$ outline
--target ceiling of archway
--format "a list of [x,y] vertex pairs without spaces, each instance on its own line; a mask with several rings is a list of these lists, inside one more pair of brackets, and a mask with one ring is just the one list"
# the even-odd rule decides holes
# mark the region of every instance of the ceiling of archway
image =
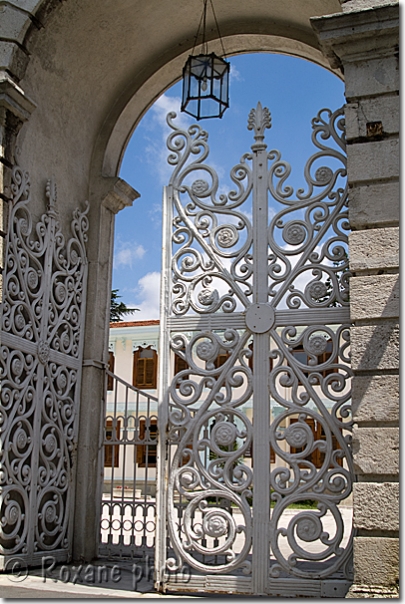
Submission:
[[[126,106],[139,93],[129,119],[134,123],[161,92],[180,77],[182,64],[193,45],[202,9],[202,0],[65,0],[53,10],[42,29],[30,34],[26,41],[31,56],[25,76],[22,81],[27,92],[39,106],[38,119],[45,95],[48,124],[61,130],[62,136],[70,137],[71,128],[75,128],[94,142],[96,136],[105,131],[105,146]],[[316,37],[310,25],[310,17],[340,12],[340,0],[215,0],[215,9],[226,51],[230,53],[266,50],[295,54],[327,65],[318,50]],[[128,134],[128,120],[123,121],[118,137],[120,146]],[[208,37],[215,37],[216,30],[210,13],[207,28]]]

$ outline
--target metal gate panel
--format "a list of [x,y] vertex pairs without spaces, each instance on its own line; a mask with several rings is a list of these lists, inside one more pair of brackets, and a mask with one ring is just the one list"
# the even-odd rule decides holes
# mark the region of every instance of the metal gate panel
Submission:
[[[352,532],[350,514],[341,507],[350,497],[353,472],[351,456],[349,293],[347,189],[343,110],[322,110],[313,121],[312,140],[317,150],[307,162],[304,174],[306,186],[295,191],[287,182],[292,169],[277,150],[267,151],[264,134],[271,124],[270,112],[259,103],[249,116],[248,125],[256,141],[230,173],[234,188],[228,193],[220,193],[217,172],[205,162],[209,153],[207,133],[196,124],[183,132],[172,122],[176,114],[168,114],[168,123],[172,130],[167,143],[173,174],[164,196],[164,229],[161,315],[158,499],[156,564],[158,589],[266,594],[325,595],[330,584],[337,594],[345,593],[351,577]],[[182,359],[182,369],[174,375],[174,356]],[[186,567],[189,571],[187,583],[178,579]]]
[[85,245],[88,226],[87,211],[75,210],[71,224],[72,236],[67,242],[59,227],[55,184],[49,180],[45,191],[48,202],[47,212],[35,223],[30,211],[30,176],[16,164],[13,170],[9,222],[6,249],[2,319],[0,368],[1,374],[1,461],[0,482],[1,500],[0,567],[5,568],[15,559],[23,560],[29,566],[51,551],[56,560],[67,560],[70,554],[71,544],[77,428],[81,374],[87,270]]
[[99,555],[111,558],[142,558],[145,564],[147,560],[153,561],[155,542],[156,503],[156,475],[157,419],[158,399],[147,392],[134,387],[107,370],[106,376],[110,383],[107,389],[103,446],[103,459],[104,473],[100,529]]

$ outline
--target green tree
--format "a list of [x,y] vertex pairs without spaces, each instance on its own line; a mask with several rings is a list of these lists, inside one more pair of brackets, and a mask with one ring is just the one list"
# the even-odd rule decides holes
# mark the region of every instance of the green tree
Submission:
[[122,321],[124,316],[127,314],[140,310],[136,308],[128,308],[124,302],[118,302],[118,299],[122,297],[118,295],[118,289],[114,289],[111,291],[110,314],[110,322],[118,322]]
[[[349,268],[348,255],[346,250],[344,254],[345,263],[344,268],[335,272],[338,283],[340,293],[344,292],[347,286],[347,283],[344,283],[344,279],[347,273],[351,274]],[[325,284],[327,291],[326,295],[318,301],[322,302],[328,299],[331,295],[333,291],[333,286],[332,282],[331,277],[328,277],[325,282]],[[335,299],[329,306],[336,307],[340,307],[341,303]],[[333,263],[334,267],[339,267],[342,261],[334,261]],[[347,301],[349,301],[349,295],[347,289],[346,291]]]

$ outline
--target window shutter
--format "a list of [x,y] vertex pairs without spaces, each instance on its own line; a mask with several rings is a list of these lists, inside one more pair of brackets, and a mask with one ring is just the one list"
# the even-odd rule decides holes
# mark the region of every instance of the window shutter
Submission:
[[[111,467],[118,468],[119,464],[119,448],[120,448],[118,441],[113,445],[105,445],[104,450],[104,467]],[[113,424],[112,420],[107,420],[105,430],[105,440],[113,440]],[[116,433],[115,440],[119,441],[120,437],[120,422],[121,421],[117,420],[116,425]],[[113,452],[114,454],[114,465],[113,462]]]
[[[109,351],[108,366],[108,370],[112,373],[114,373],[115,359],[113,351]],[[107,379],[107,390],[111,392],[114,388],[114,378],[108,374]]]
[[174,371],[175,375],[180,372],[189,368],[188,364],[184,359],[177,355],[175,355],[175,369]]
[[148,348],[146,349],[142,349],[134,351],[133,378],[133,385],[138,388],[142,389],[155,389],[157,386],[157,352]]
[[157,444],[140,444],[144,441],[151,442],[149,441],[157,439],[157,419],[151,418],[148,422],[148,427],[145,419],[141,419],[139,425],[139,439],[140,443],[136,445],[136,460],[139,467],[156,467],[157,448]]
[[[175,354],[174,359],[174,374],[175,376],[182,371],[189,369],[189,366],[187,362],[181,357],[177,354]],[[176,388],[179,388],[181,379],[180,381],[176,381]],[[183,375],[182,379],[186,379],[190,376],[186,375]]]
[[[325,434],[319,421],[315,422],[314,418],[306,418],[305,421],[311,428],[315,441],[326,440]],[[317,447],[312,453],[305,458],[309,461],[312,462],[317,469],[321,468],[325,458],[325,453]],[[332,433],[332,444],[333,450],[340,449],[340,447],[337,439]],[[298,453],[304,449],[302,448],[289,447],[292,454]],[[338,457],[337,462],[340,466],[343,466],[343,459]],[[290,425],[298,421],[298,418],[290,418]]]
[[215,361],[215,368],[219,368],[223,365],[224,365],[228,358],[230,357],[230,353],[228,352],[223,352],[218,355]]
[[155,363],[155,358],[146,358],[148,359],[144,359],[145,363],[145,370],[144,368],[145,374],[144,383],[145,387],[153,388],[154,386]]
[[147,359],[141,358],[137,360],[137,383],[136,385],[141,388],[145,386],[145,363]]

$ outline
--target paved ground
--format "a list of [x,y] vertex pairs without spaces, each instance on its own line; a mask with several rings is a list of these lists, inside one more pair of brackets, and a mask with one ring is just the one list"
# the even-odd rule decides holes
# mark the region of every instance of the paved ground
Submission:
[[0,597],[6,599],[32,599],[36,598],[41,599],[49,598],[54,599],[84,599],[93,598],[102,599],[107,598],[111,599],[132,598],[189,598],[194,596],[182,596],[165,594],[161,594],[151,591],[142,592],[134,589],[131,573],[122,573],[122,579],[115,584],[111,582],[92,586],[85,584],[80,584],[66,583],[61,580],[55,582],[51,579],[32,575],[26,577],[23,581],[15,582],[11,579],[9,575],[0,575]]
[[[80,566],[76,564],[52,566],[51,562],[44,564],[44,568],[30,569],[28,573],[17,568],[13,574],[0,574],[0,596],[5,599],[12,598],[24,599],[45,598],[68,598],[72,599],[105,598],[190,598],[199,596],[187,595],[183,596],[155,593],[153,586],[152,571],[133,561],[127,560],[97,560],[93,564]],[[351,525],[352,508],[341,508],[344,524],[347,531]],[[324,518],[324,529],[333,535],[336,526],[330,514]],[[287,543],[281,543],[281,551],[285,556],[291,553]],[[299,511],[295,510],[286,510],[286,523]],[[307,550],[317,551],[319,544],[306,543]],[[348,534],[345,530],[344,546]]]
[[[143,517],[144,511],[143,506],[138,506],[134,511],[129,505],[123,517],[116,511],[109,519],[112,523],[114,528],[114,521],[117,527],[123,525],[123,530],[112,530],[112,543],[118,544],[121,538],[126,545],[130,543],[131,537],[135,537],[135,545],[140,547],[142,538],[147,539],[146,543],[149,547],[153,547],[154,539],[154,530],[149,532],[140,531],[133,533],[131,529],[126,527],[136,526],[136,522],[141,527],[146,524],[148,519],[154,528],[155,524],[151,522],[153,509],[151,508],[147,509],[148,517]],[[344,534],[341,546],[345,547],[351,532],[352,522],[352,508],[348,506],[340,506],[340,510],[344,526]],[[331,538],[336,534],[336,523],[331,513],[328,511],[322,519],[322,526],[324,531],[328,532]],[[304,511],[297,509],[286,509],[277,527],[287,527],[294,516]],[[302,541],[299,543],[304,550],[310,552],[315,553],[327,548],[322,546],[320,542],[317,540],[312,543]],[[280,538],[278,545],[282,554],[286,559],[293,552],[288,543],[287,538]],[[236,536],[233,548],[234,552],[240,552],[244,545],[243,533]],[[234,511],[233,512],[236,524],[244,525],[243,515]],[[109,536],[109,530],[103,529],[102,523],[102,537],[103,543],[107,544]],[[202,523],[202,517],[198,520],[198,510],[195,514],[196,521]]]

